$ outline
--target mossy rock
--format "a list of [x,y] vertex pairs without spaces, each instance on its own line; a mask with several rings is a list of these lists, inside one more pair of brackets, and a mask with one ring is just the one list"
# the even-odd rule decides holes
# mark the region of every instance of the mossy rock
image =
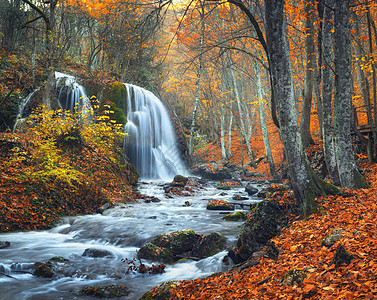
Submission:
[[53,257],[48,261],[53,262],[59,262],[61,263],[69,261],[69,260],[63,257],[57,256],[55,257]]
[[181,175],[176,175],[173,180],[173,182],[168,186],[175,187],[182,187],[186,186],[187,182],[188,182],[188,178]]
[[224,220],[229,221],[236,221],[245,220],[247,219],[247,215],[243,212],[238,211],[238,212],[231,213],[226,215],[226,216],[223,217]]
[[55,274],[53,270],[52,265],[51,263],[43,263],[37,262],[35,265],[36,268],[33,275],[39,277],[48,278],[52,278]]
[[173,255],[181,254],[192,250],[196,244],[200,241],[200,235],[198,235],[192,230],[180,230],[175,232],[167,234],[160,235],[154,238],[151,243],[161,248],[166,248],[170,249]]
[[[97,112],[100,113],[108,110],[113,112],[108,116],[119,124],[125,125],[127,122],[126,114],[127,116],[127,106],[126,104],[127,92],[126,88],[124,84],[119,82],[114,82],[111,86],[106,89],[104,95],[104,100],[105,100]],[[111,108],[106,107],[107,104]]]
[[286,191],[288,190],[286,186],[284,185],[277,184],[273,184],[263,189],[259,192],[257,194],[258,197],[265,198],[270,198],[275,192],[280,191]]
[[97,297],[102,298],[106,298],[129,296],[130,292],[125,286],[115,285],[111,285],[107,286],[93,286],[87,287],[81,290],[80,293],[84,295]]
[[234,205],[224,200],[209,200],[207,204],[207,209],[210,210],[234,210]]
[[226,238],[218,233],[215,232],[203,237],[200,243],[191,253],[192,256],[200,258],[205,258],[216,254],[220,252],[225,249],[226,245]]
[[171,263],[174,261],[172,252],[169,249],[165,248],[159,247],[152,243],[148,243],[142,247],[141,248],[138,252],[137,254],[138,258],[142,259],[146,259],[150,260],[157,261],[164,263]]

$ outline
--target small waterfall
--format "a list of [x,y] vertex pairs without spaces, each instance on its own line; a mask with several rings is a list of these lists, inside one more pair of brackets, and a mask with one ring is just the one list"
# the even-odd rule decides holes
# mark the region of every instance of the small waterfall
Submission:
[[169,180],[178,174],[186,174],[187,170],[184,163],[181,158],[177,145],[177,141],[170,117],[166,109],[162,103],[153,93],[135,85],[126,84],[127,96],[125,111],[127,112],[127,123],[124,130],[128,134],[125,139],[125,153],[131,162],[137,169],[143,179],[164,179]]
[[92,111],[90,101],[83,86],[76,82],[76,78],[73,76],[58,72],[55,72],[56,86],[57,97],[59,105],[61,109],[69,110],[73,112],[81,111],[82,114],[85,115]]
[[22,100],[19,106],[19,113],[18,113],[16,121],[13,128],[13,132],[15,132],[17,128],[17,126],[21,126],[18,124],[21,124],[24,116],[23,117],[24,110],[26,106],[32,98],[36,92],[40,90],[40,88],[38,88],[36,89],[26,97],[23,99]]

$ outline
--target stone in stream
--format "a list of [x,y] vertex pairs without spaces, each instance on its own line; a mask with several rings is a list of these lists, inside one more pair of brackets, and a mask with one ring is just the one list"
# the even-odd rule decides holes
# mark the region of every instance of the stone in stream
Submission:
[[0,241],[0,249],[2,249],[6,248],[10,246],[10,242],[6,241],[4,242]]
[[224,200],[220,200],[212,199],[214,200],[209,200],[207,204],[207,209],[210,210],[234,210],[234,204],[232,204]]
[[248,182],[245,188],[245,190],[248,194],[250,196],[255,194],[258,193],[258,189],[253,186],[251,182]]
[[92,248],[87,248],[82,255],[82,256],[96,258],[110,257],[114,257],[114,254],[110,251],[102,249]]
[[159,235],[154,238],[151,242],[143,246],[138,252],[138,258],[139,258],[157,261],[164,263],[173,263],[182,258],[188,258],[197,260],[211,256],[225,249],[226,245],[226,238],[217,233],[213,233],[203,236],[197,234],[191,230],[181,230],[172,233]]

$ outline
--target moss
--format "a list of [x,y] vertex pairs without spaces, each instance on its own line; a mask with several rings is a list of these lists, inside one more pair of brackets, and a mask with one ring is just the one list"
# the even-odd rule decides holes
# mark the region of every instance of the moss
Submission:
[[127,296],[131,293],[130,292],[125,286],[115,285],[112,285],[108,286],[93,286],[87,287],[81,290],[80,293],[84,295],[93,296],[102,298],[106,298],[119,297]]
[[164,263],[169,263],[173,262],[173,256],[172,252],[168,249],[160,247],[157,246],[152,243],[148,243],[142,247],[138,252],[137,256],[139,258],[157,261]]
[[228,214],[222,218],[225,220],[228,221],[233,221],[246,220],[247,218],[246,214],[243,212],[233,212],[235,213]]
[[169,248],[174,255],[180,254],[186,252],[191,251],[194,246],[199,240],[200,236],[196,234],[193,230],[180,230],[175,232],[167,234],[160,235],[153,239],[151,243],[161,248]]
[[59,262],[65,262],[69,261],[69,260],[59,256],[60,257],[53,257],[48,261]]
[[52,278],[54,275],[54,271],[53,271],[51,263],[36,263],[36,268],[34,272],[34,276],[46,278]]
[[[127,117],[126,119],[127,111],[127,107],[126,102],[127,92],[126,88],[123,83],[118,82],[114,82],[112,85],[105,90],[104,97],[105,100],[103,104],[106,105],[110,105],[110,109],[114,112],[109,116],[118,123],[123,125],[127,123]],[[104,106],[100,106],[99,112],[106,110]]]

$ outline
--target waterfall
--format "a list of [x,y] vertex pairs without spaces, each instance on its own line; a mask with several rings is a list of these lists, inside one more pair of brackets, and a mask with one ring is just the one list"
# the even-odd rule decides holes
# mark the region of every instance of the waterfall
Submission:
[[187,170],[184,163],[181,158],[177,145],[177,141],[170,117],[166,109],[162,103],[153,93],[135,85],[125,84],[127,91],[127,98],[124,109],[127,113],[127,122],[125,126],[126,137],[125,140],[125,153],[129,160],[137,169],[143,179],[162,179],[171,180],[176,174],[186,174]]
[[16,121],[13,128],[13,133],[16,131],[17,127],[22,125],[18,125],[22,123],[24,116],[23,117],[24,111],[24,110],[26,106],[32,98],[36,92],[40,90],[40,88],[38,88],[36,89],[26,97],[22,99],[19,105],[19,110]]
[[81,111],[81,114],[86,115],[92,111],[90,100],[87,95],[85,91],[84,87],[77,82],[75,77],[73,76],[58,72],[55,72],[56,86],[57,97],[59,105],[61,109],[69,110],[72,112]]

